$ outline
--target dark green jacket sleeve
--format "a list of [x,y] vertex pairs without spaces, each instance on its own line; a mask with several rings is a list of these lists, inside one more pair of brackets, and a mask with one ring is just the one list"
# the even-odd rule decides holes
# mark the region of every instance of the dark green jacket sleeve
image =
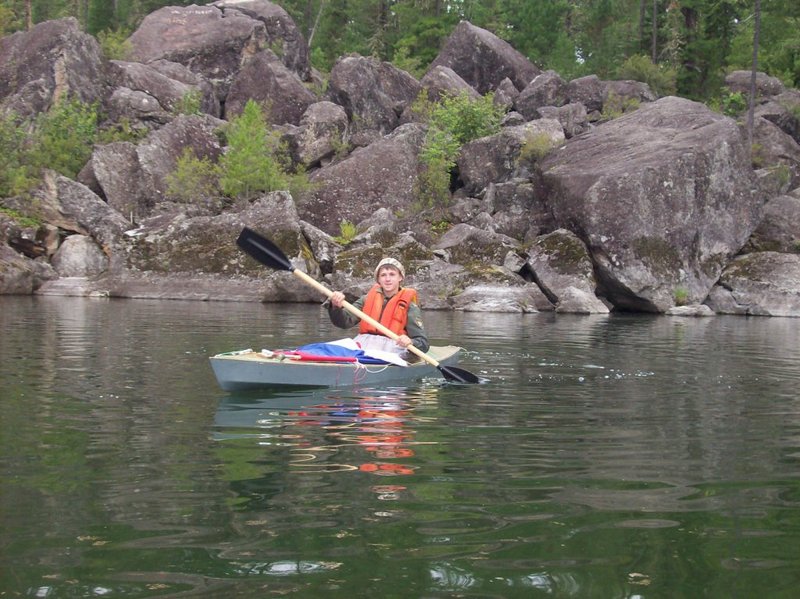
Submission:
[[[360,320],[358,317],[343,309],[334,307],[328,300],[323,304],[327,307],[331,321],[337,327],[345,329],[353,327],[359,324]],[[363,296],[354,302],[351,304],[362,311],[366,296]]]
[[412,340],[414,345],[423,352],[427,352],[429,348],[429,342],[424,327],[421,316],[421,310],[416,303],[410,305],[408,313],[408,321],[406,327],[408,335]]

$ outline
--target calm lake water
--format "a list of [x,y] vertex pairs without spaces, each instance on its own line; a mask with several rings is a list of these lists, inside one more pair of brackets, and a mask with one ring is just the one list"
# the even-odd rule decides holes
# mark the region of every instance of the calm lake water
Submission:
[[642,597],[796,597],[800,583],[800,319],[721,317],[701,319],[624,315],[594,317],[425,312],[426,324],[434,343],[452,342],[468,349],[460,365],[488,380],[485,384],[457,386],[436,378],[401,387],[231,394],[219,390],[207,359],[215,353],[248,347],[278,349],[341,336],[317,305],[273,305],[0,296],[0,597],[482,597]]

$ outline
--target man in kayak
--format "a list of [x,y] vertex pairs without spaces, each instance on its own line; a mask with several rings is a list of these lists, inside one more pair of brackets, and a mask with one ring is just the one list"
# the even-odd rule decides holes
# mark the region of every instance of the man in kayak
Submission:
[[364,349],[372,349],[395,353],[404,353],[405,348],[412,344],[425,353],[429,348],[429,343],[424,329],[415,289],[400,286],[406,275],[402,263],[392,258],[383,258],[375,269],[375,278],[377,282],[367,293],[352,304],[398,335],[397,343],[381,334],[378,330],[341,307],[346,297],[342,292],[336,291],[330,297],[330,301],[326,302],[331,320],[334,325],[341,328],[350,328],[360,323],[359,333],[354,340]]

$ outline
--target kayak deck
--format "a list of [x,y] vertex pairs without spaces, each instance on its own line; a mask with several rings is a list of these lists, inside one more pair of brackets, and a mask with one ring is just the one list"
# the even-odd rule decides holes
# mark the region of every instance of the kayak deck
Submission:
[[[348,387],[360,385],[372,385],[398,381],[409,381],[439,374],[436,367],[423,360],[412,363],[405,367],[388,364],[363,364],[355,362],[320,362],[290,359],[283,354],[267,351],[240,350],[218,354],[209,359],[220,387],[227,392],[278,386],[303,387]],[[449,346],[431,346],[427,354],[442,366],[453,366],[458,363],[461,347]]]

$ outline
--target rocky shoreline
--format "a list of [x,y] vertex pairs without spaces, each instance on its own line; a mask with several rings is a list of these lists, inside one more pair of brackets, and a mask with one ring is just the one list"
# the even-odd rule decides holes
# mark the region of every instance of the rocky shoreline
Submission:
[[[760,73],[754,135],[755,161],[739,121],[677,96],[658,98],[644,83],[586,77],[566,82],[554,71],[543,71],[495,35],[465,22],[458,26],[420,81],[390,64],[355,55],[340,58],[325,82],[310,66],[305,42],[286,11],[268,0],[222,1],[203,6],[167,7],[150,14],[129,40],[133,51],[128,61],[107,61],[94,38],[81,31],[74,19],[51,21],[0,40],[0,114],[36,115],[66,95],[100,104],[111,122],[125,122],[145,133],[139,141],[97,145],[88,163],[74,180],[49,171],[32,197],[0,198],[0,293],[232,301],[317,302],[319,293],[283,273],[270,272],[238,250],[234,241],[243,227],[251,227],[277,242],[298,268],[353,297],[368,288],[372,266],[387,254],[403,261],[425,309],[515,312],[607,313],[614,310],[701,316],[716,314],[800,316],[800,93]],[[311,187],[299,193],[272,192],[249,201],[184,205],[168,197],[166,181],[185,147],[215,161],[226,151],[216,131],[250,99],[270,104],[270,125],[290,150],[293,162],[307,166]],[[501,132],[466,144],[460,151],[448,206],[423,210],[417,200],[418,155],[427,130],[410,108],[422,91],[432,99],[465,92],[476,97],[491,92],[505,113]],[[189,91],[201,98],[202,114],[180,114],[173,109]],[[725,80],[732,91],[743,90],[750,73],[736,72]],[[534,156],[528,150],[532,139],[546,140],[552,151]],[[338,237],[343,221],[357,225],[357,234],[345,242]],[[610,114],[620,102],[636,109]]]

